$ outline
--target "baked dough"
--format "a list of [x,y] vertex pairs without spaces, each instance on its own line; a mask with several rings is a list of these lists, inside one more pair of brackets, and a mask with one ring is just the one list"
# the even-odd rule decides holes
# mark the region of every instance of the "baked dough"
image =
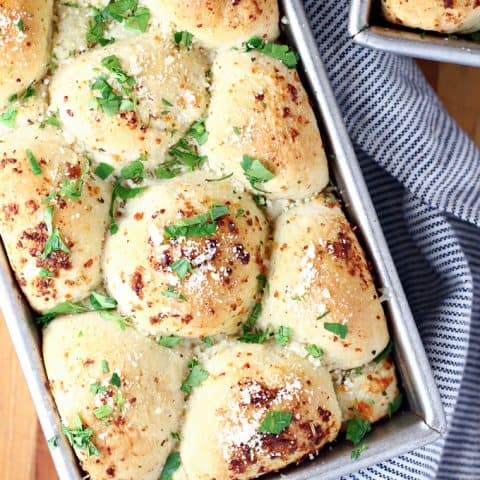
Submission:
[[203,149],[213,170],[227,174],[233,172],[236,177],[244,182],[246,187],[257,193],[245,176],[241,165],[244,154],[260,161],[274,176],[271,180],[257,185],[270,198],[304,198],[322,190],[328,184],[328,167],[322,142],[315,118],[307,96],[296,71],[289,69],[277,60],[256,52],[224,51],[217,56],[213,68],[212,96],[206,125],[209,132],[209,138]]
[[39,79],[44,75],[48,62],[53,4],[53,0],[2,0],[0,7],[0,108],[5,106],[9,97],[24,90],[33,82]]
[[[208,351],[208,357],[201,360],[202,367],[209,372],[208,378],[195,388],[188,403],[180,450],[183,467],[189,479],[204,480],[215,478],[224,480],[231,479],[240,480],[252,478],[271,471],[276,471],[315,452],[328,442],[335,438],[340,427],[341,415],[328,372],[321,367],[314,367],[310,362],[283,348],[226,342]],[[287,412],[293,415],[292,421],[280,435],[257,432],[267,414],[272,412]],[[206,444],[209,448],[198,448]]]
[[[262,214],[248,194],[236,192],[230,181],[208,182],[205,174],[195,172],[150,187],[142,194],[127,202],[125,216],[118,221],[119,231],[106,240],[104,267],[107,289],[118,302],[120,311],[131,316],[139,329],[150,334],[191,336],[200,337],[223,333],[232,334],[247,316],[256,298],[258,288],[257,275],[262,274],[268,230],[267,224]],[[193,218],[206,213],[214,205],[227,206],[229,213],[218,220],[216,233],[206,236],[166,238],[164,228],[185,218]],[[172,268],[173,263],[181,259],[189,260],[193,270],[182,280]],[[166,296],[169,288],[176,293]]]
[[188,2],[177,0],[144,0],[145,4],[150,8],[154,16],[162,20],[173,23],[176,30],[189,32],[206,47],[214,49],[226,49],[237,46],[255,36],[267,39],[273,40],[279,36],[279,13],[277,0],[243,0],[239,1],[225,0],[195,0]]
[[[173,43],[153,34],[144,34],[132,40],[116,42],[108,47],[92,50],[63,64],[53,77],[50,88],[52,108],[59,111],[59,115],[66,131],[88,149],[97,161],[106,161],[118,169],[142,155],[148,156],[147,168],[163,162],[165,151],[183,135],[190,126],[204,114],[207,104],[207,75],[208,63],[206,57],[197,49],[179,49]],[[91,83],[101,75],[105,75],[110,84],[116,88],[116,96],[121,93],[117,84],[100,62],[111,55],[118,57],[123,71],[134,79],[133,94],[138,100],[137,112],[132,110],[117,113],[111,116],[95,104],[94,97],[100,97],[100,91],[91,89]]]
[[[58,317],[43,331],[43,355],[50,387],[65,427],[74,428],[76,414],[80,417],[84,428],[92,428],[93,434],[90,439],[98,450],[100,454],[88,456],[86,450],[77,448],[76,452],[84,468],[92,479],[107,479],[158,480],[167,456],[173,447],[172,432],[178,432],[180,419],[184,405],[184,396],[180,389],[186,370],[186,362],[178,352],[160,346],[130,327],[123,331],[112,321],[103,319],[97,312]],[[105,404],[112,409],[104,418],[97,418],[95,410]],[[120,387],[110,382],[114,373],[118,374]],[[98,387],[92,391],[92,385],[98,382]],[[108,372],[104,366],[104,361],[108,362]]]
[[388,406],[393,403],[399,393],[393,360],[389,357],[377,363],[373,361],[359,368],[346,371],[333,370],[332,375],[336,395],[342,411],[342,420],[345,422],[350,419],[354,418],[356,412],[363,419],[373,423],[388,415],[389,411]]
[[[270,325],[275,329],[282,325],[292,328],[292,339],[303,343],[316,344],[324,350],[324,362],[334,368],[349,369],[368,363],[385,348],[389,338],[384,314],[362,250],[340,208],[327,196],[321,196],[310,202],[294,207],[281,215],[276,221],[273,247],[267,292],[263,301],[263,311],[258,323],[265,329]],[[348,333],[344,339],[325,328],[325,322],[347,326]]]
[[[47,127],[43,130],[32,126],[19,129],[3,137],[0,146],[0,232],[17,279],[30,304],[35,310],[43,312],[64,301],[77,301],[87,296],[90,290],[101,282],[100,261],[107,222],[111,186],[92,174],[87,174],[79,200],[57,196],[50,204],[54,206],[53,226],[58,228],[61,237],[71,253],[55,251],[42,260],[45,243],[49,236],[45,221],[46,199],[54,190],[60,193],[62,181],[77,181],[87,166],[86,158],[78,155],[66,146],[57,129]],[[35,176],[26,155],[29,149],[38,162],[42,173]],[[41,278],[41,267],[53,273],[53,277]]]
[[480,29],[480,3],[476,0],[385,0],[381,1],[383,13],[390,22],[418,29],[437,31],[443,33],[466,33],[473,32]]

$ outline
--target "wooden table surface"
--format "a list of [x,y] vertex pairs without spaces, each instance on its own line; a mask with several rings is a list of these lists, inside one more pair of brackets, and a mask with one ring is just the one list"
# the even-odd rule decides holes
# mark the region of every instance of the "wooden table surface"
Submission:
[[[2,370],[0,377],[0,454],[0,476],[5,480],[57,480],[46,442],[41,431],[27,388],[4,323],[0,315],[0,363]],[[480,96],[477,89],[480,84],[480,69],[422,61],[420,64],[429,81],[437,92],[448,110],[480,147]]]

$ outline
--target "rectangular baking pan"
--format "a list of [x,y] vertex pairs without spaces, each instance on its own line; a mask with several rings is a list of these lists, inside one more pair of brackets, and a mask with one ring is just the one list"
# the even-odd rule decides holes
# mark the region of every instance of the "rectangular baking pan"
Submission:
[[462,64],[469,66],[480,67],[480,43],[468,40],[465,36],[439,34],[417,30],[408,30],[392,24],[389,27],[387,21],[382,19],[379,9],[380,0],[351,0],[348,31],[355,42],[363,46],[395,53],[402,55],[450,63]]
[[[445,432],[446,424],[441,402],[425,352],[361,172],[322,64],[301,0],[280,0],[282,12],[287,20],[283,20],[284,34],[289,42],[300,53],[302,60],[299,70],[316,112],[326,148],[330,155],[331,174],[344,200],[346,213],[352,223],[357,226],[361,241],[373,265],[378,287],[383,287],[388,293],[388,300],[384,304],[391,334],[395,342],[395,357],[398,375],[409,405],[391,420],[377,424],[367,438],[368,448],[356,462],[350,459],[352,444],[344,440],[336,442],[333,448],[325,448],[316,459],[282,471],[282,478],[291,480],[312,479],[335,479],[341,476],[420,447],[436,440]],[[4,251],[0,247],[0,297],[2,311],[21,365],[46,438],[58,435],[58,448],[50,449],[60,480],[81,480],[82,474],[72,450],[61,432],[60,420],[50,393],[42,360],[40,335],[32,320],[31,312],[16,283]],[[278,473],[267,478],[280,478]]]

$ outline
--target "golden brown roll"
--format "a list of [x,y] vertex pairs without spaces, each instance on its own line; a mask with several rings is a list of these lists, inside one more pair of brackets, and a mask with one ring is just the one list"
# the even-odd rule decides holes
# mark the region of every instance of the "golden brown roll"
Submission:
[[355,417],[356,412],[365,420],[373,423],[388,415],[389,411],[389,403],[391,406],[399,394],[394,364],[390,357],[378,362],[372,362],[355,369],[346,371],[334,370],[332,376],[336,395],[342,411],[342,421],[344,422]]
[[11,95],[22,92],[33,82],[44,75],[49,59],[49,45],[51,28],[53,0],[3,0],[0,6],[0,108],[4,107]]
[[154,16],[161,20],[173,23],[176,31],[188,31],[205,46],[212,49],[221,48],[228,48],[239,45],[254,36],[272,40],[279,36],[279,13],[277,0],[244,0],[240,1],[220,0],[195,0],[187,3],[179,0],[145,0],[144,2],[151,10]]
[[254,478],[262,474],[277,470],[314,452],[336,437],[340,427],[341,415],[329,374],[321,367],[315,367],[308,361],[281,347],[226,342],[209,350],[206,358],[201,358],[201,366],[210,374],[199,386],[195,387],[188,402],[180,449],[183,468],[188,479],[205,480],[214,478],[240,480]]
[[357,367],[370,361],[384,349],[389,339],[385,317],[362,250],[349,224],[338,205],[327,196],[321,196],[312,201],[295,207],[282,214],[276,221],[273,247],[267,293],[263,301],[263,311],[258,323],[264,328],[270,325],[276,328],[283,325],[292,328],[292,339],[307,344],[315,344],[323,349],[325,363],[335,368],[346,369]]
[[[322,190],[328,182],[328,167],[322,142],[315,118],[306,93],[295,70],[289,69],[277,60],[256,52],[225,51],[217,56],[213,68],[212,96],[206,125],[209,132],[208,140],[202,150],[208,157],[210,165],[214,170],[227,174],[231,172],[249,188],[257,193],[261,188],[269,198],[304,198]],[[273,175],[269,181],[256,183],[245,176],[246,170],[241,166],[245,154],[254,161],[258,161]]]
[[186,361],[176,352],[158,345],[132,328],[120,329],[116,323],[102,318],[100,314],[94,313],[58,317],[43,332],[43,355],[50,387],[65,427],[75,429],[78,415],[84,430],[91,429],[91,434],[83,446],[74,449],[83,467],[93,480],[105,480],[111,478],[145,480],[157,480],[173,444],[171,433],[178,432],[180,419],[184,405],[184,395],[180,389],[186,370]]
[[[17,130],[5,136],[0,146],[0,233],[17,279],[30,304],[35,310],[43,312],[66,300],[77,301],[87,296],[90,290],[101,281],[100,261],[107,222],[111,187],[87,171],[88,167],[87,159],[76,154],[67,147],[56,129],[47,128],[42,130],[32,126]],[[63,242],[63,248],[47,252],[49,240]],[[47,210],[52,207],[52,232],[48,228]],[[74,196],[78,191],[78,200],[66,195],[68,186],[72,188],[70,194]],[[57,229],[57,236],[51,233]]]
[[[106,240],[104,267],[107,290],[117,299],[121,313],[132,316],[139,329],[150,334],[192,336],[196,337],[235,332],[242,320],[246,318],[256,298],[258,287],[257,277],[263,270],[264,252],[269,229],[264,217],[248,194],[236,192],[230,181],[208,182],[204,174],[195,172],[151,186],[142,194],[127,202],[124,218],[119,219],[119,231]],[[167,236],[165,229],[182,221],[189,222],[202,216],[207,216],[196,225],[201,229],[207,224],[212,231],[185,236],[181,232],[176,236]],[[222,216],[212,221],[209,212],[217,205]]]
[[[87,148],[97,161],[103,160],[119,168],[143,155],[149,157],[145,165],[150,167],[162,161],[165,153],[205,111],[208,99],[206,72],[209,66],[206,57],[197,49],[178,49],[172,42],[163,40],[157,35],[145,34],[130,41],[119,41],[107,47],[93,50],[64,63],[55,74],[51,83],[52,108],[58,109],[60,118],[67,133]],[[101,62],[108,58],[116,71],[112,72]],[[115,66],[111,56],[116,57],[119,65]]]
[[475,31],[480,29],[480,4],[475,0],[384,0],[381,2],[384,15],[390,22],[414,28],[437,31],[443,33],[466,33]]

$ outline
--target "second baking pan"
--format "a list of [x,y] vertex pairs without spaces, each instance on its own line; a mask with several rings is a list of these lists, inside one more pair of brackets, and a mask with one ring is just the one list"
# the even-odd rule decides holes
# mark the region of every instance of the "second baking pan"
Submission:
[[[332,480],[357,470],[417,448],[434,441],[445,431],[445,419],[441,402],[425,352],[370,198],[357,161],[339,112],[305,14],[301,0],[281,0],[284,33],[289,41],[300,53],[302,60],[299,70],[314,106],[330,160],[331,175],[341,194],[349,220],[358,227],[360,239],[373,265],[378,288],[383,288],[388,298],[384,305],[389,323],[390,333],[396,344],[395,359],[400,382],[408,400],[408,405],[390,421],[377,423],[368,437],[368,448],[356,462],[350,458],[352,443],[343,440],[337,441],[331,449],[325,448],[316,459],[282,471],[281,477],[291,480],[312,479]],[[62,434],[60,420],[49,390],[42,359],[40,334],[33,322],[31,313],[18,288],[3,251],[0,247],[0,291],[1,307],[30,390],[46,439],[58,434],[58,447],[51,451],[60,480],[81,480],[82,474],[71,448]],[[279,478],[278,473],[267,478]]]
[[437,61],[480,67],[480,42],[469,40],[468,36],[448,35],[416,30],[409,30],[393,24],[389,25],[386,20],[382,20],[378,0],[351,0],[349,23],[349,32],[355,42],[363,46],[409,56]]

